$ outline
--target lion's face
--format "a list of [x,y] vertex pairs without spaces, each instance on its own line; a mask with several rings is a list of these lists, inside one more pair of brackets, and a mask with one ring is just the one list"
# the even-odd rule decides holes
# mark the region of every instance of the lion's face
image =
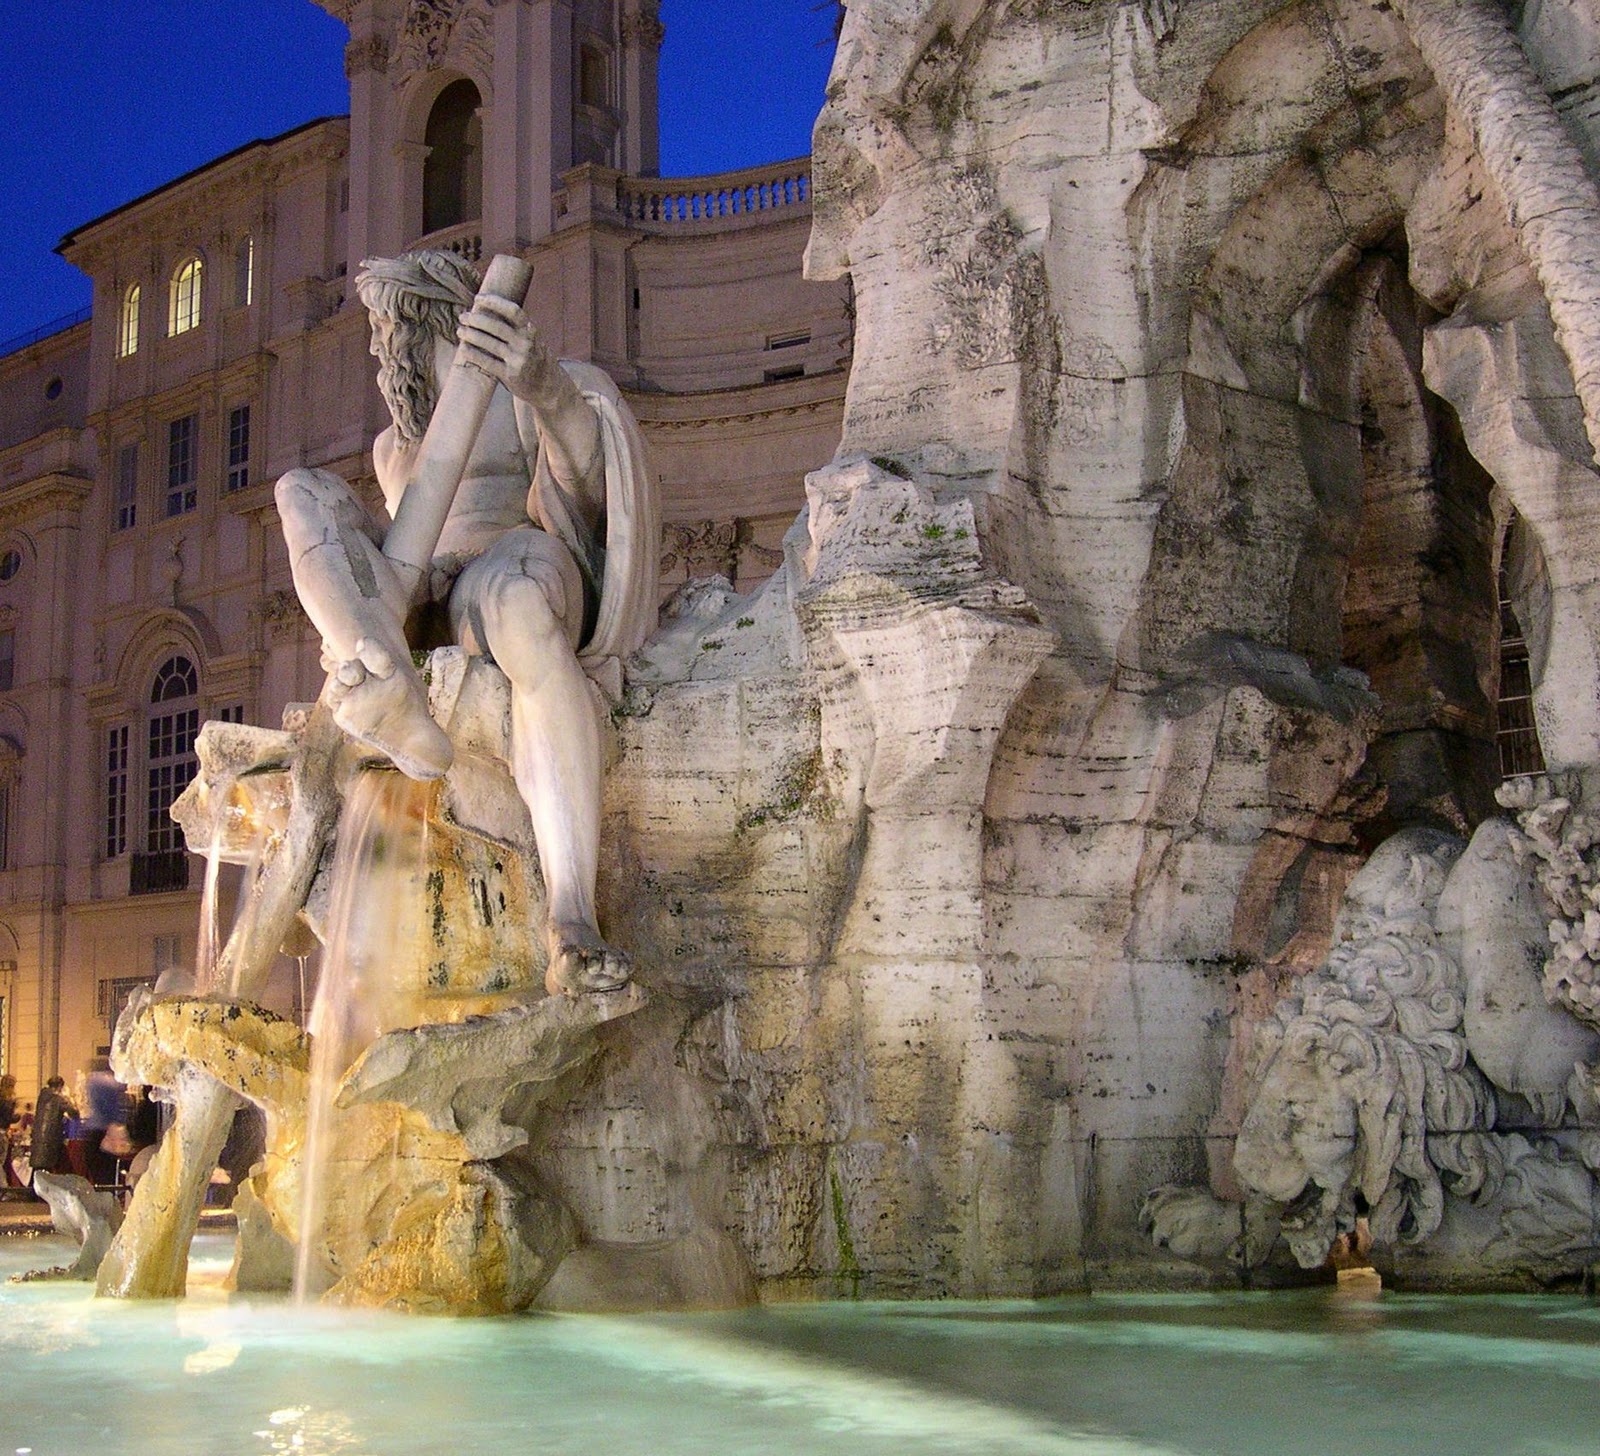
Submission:
[[1327,1056],[1326,1038],[1322,1033],[1293,1027],[1267,1071],[1238,1135],[1234,1167],[1246,1187],[1283,1208],[1282,1229],[1302,1267],[1320,1266],[1340,1229],[1353,1220],[1355,1172],[1361,1129],[1351,1073],[1340,1070]]

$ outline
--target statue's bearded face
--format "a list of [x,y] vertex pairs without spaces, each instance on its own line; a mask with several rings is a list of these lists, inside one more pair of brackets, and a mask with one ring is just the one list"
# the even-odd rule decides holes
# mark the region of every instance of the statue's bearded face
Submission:
[[421,441],[436,402],[438,385],[434,356],[435,332],[427,324],[407,321],[376,310],[370,312],[371,336],[370,351],[378,362],[378,387],[390,411],[398,437],[405,445]]

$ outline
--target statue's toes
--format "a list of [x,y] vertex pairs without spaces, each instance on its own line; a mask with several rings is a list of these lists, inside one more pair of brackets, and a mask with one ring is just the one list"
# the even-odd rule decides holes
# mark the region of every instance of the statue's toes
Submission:
[[631,964],[627,956],[604,944],[582,945],[568,943],[560,946],[548,965],[546,980],[547,990],[552,994],[576,995],[602,993],[617,990],[628,984],[631,977]]

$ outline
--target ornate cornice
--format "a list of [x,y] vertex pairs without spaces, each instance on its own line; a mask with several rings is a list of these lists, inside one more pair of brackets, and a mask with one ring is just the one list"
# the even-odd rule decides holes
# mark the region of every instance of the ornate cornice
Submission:
[[64,472],[50,472],[0,492],[0,531],[55,511],[66,511],[77,514],[92,491],[93,482],[85,477]]
[[485,78],[490,74],[492,53],[491,20],[485,0],[410,0],[406,15],[387,60],[397,87],[419,72],[436,70],[448,62]]
[[654,12],[627,13],[622,19],[621,34],[624,45],[659,49],[665,40],[666,28]]

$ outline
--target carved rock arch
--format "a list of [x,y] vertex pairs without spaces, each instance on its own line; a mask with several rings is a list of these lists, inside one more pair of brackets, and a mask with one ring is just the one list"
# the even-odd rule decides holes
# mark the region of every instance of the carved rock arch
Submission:
[[1396,22],[1352,77],[1352,60],[1359,7],[1308,0],[1271,16],[1222,57],[1207,83],[1200,108],[1174,144],[1172,163],[1153,169],[1131,204],[1137,229],[1176,240],[1158,251],[1150,289],[1152,310],[1167,311],[1166,346],[1180,353],[1183,444],[1162,513],[1132,660],[1160,671],[1206,634],[1223,633],[1337,664],[1344,559],[1360,508],[1359,366],[1373,302],[1359,282],[1363,260],[1403,225],[1408,205],[1443,143],[1443,120],[1438,92]]

